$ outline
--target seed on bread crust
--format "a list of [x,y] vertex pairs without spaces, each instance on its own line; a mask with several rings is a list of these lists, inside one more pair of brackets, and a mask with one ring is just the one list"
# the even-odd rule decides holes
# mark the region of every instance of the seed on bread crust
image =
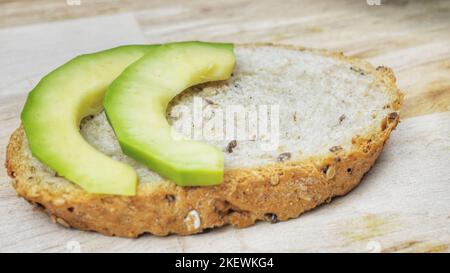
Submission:
[[67,228],[70,228],[70,226],[66,221],[61,218],[56,218],[56,223],[57,223]]
[[333,178],[334,178],[336,172],[336,168],[334,166],[330,166],[327,170],[326,173],[326,178],[329,180]]
[[65,204],[66,200],[65,202],[65,199],[61,198],[57,198],[53,200],[53,204],[56,206],[60,206]]
[[175,197],[173,194],[167,194],[166,193],[165,198],[168,202],[174,202],[176,198]]
[[270,184],[274,186],[278,185],[279,183],[279,177],[277,173],[276,175],[272,175],[270,179]]
[[278,218],[276,214],[272,213],[266,213],[265,216],[266,221],[271,222],[269,223],[274,223],[278,222]]
[[391,120],[395,120],[398,116],[398,113],[396,112],[391,112],[388,117],[390,121]]
[[196,230],[200,228],[201,224],[200,216],[197,210],[192,210],[190,211],[189,211],[184,221],[187,226],[189,230]]

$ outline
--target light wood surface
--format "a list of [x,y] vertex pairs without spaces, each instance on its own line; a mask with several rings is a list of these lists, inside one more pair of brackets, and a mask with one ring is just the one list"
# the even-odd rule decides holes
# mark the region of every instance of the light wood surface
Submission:
[[376,65],[385,65],[394,69],[400,87],[406,94],[402,115],[403,121],[394,133],[378,163],[355,191],[295,220],[273,225],[262,223],[252,228],[237,230],[227,227],[210,233],[188,237],[173,236],[165,238],[146,236],[136,240],[105,237],[97,234],[65,229],[52,224],[46,216],[33,210],[22,200],[16,197],[4,170],[0,168],[0,251],[64,251],[77,250],[79,245],[82,251],[354,251],[449,251],[450,237],[450,172],[447,164],[450,160],[450,1],[381,1],[383,5],[369,5],[364,1],[312,1],[158,1],[92,1],[82,0],[80,5],[70,6],[64,0],[10,1],[0,0],[0,161],[4,161],[5,145],[13,129],[19,125],[19,115],[28,91],[49,71],[75,55],[125,43],[161,42],[191,39],[238,42],[273,42],[325,48],[364,58]]

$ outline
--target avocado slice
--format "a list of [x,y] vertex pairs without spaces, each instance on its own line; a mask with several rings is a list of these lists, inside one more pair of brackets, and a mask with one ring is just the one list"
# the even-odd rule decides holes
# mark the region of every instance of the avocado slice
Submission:
[[125,70],[109,87],[104,102],[105,111],[118,139],[124,153],[143,163],[163,176],[182,186],[195,186],[219,184],[223,181],[224,155],[222,151],[217,148],[200,142],[174,137],[174,132],[165,117],[168,103],[179,93],[191,86],[210,81],[224,80],[230,77],[235,63],[233,44],[197,42],[181,42],[162,45],[151,49],[145,56]]
[[82,118],[99,112],[102,108],[102,102],[108,86],[126,67],[141,57],[153,47],[149,45],[132,45],[119,47],[95,53],[78,56],[45,76],[29,94],[21,116],[22,121],[32,154],[60,175],[80,186],[89,193],[128,195],[134,195],[136,191],[137,177],[135,171],[129,166],[114,160],[96,150],[86,142],[79,132],[79,126]]

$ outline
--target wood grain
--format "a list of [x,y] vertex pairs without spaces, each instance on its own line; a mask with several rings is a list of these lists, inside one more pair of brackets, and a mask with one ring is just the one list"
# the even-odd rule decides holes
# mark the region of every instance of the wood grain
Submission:
[[445,0],[425,1],[383,1],[381,6],[370,6],[364,1],[347,0],[343,1],[324,0],[280,1],[267,0],[257,1],[240,0],[234,1],[150,1],[142,0],[134,1],[128,0],[124,1],[112,0],[91,1],[81,0],[80,6],[70,6],[63,0],[33,0],[9,1],[1,0],[0,5],[0,27],[6,27],[125,12],[129,12],[134,15],[149,42],[163,42],[177,40],[210,40],[240,42],[266,41],[332,49],[371,60],[378,65],[387,65],[394,69],[399,79],[400,88],[406,92],[404,118],[436,112],[450,111],[450,2]]
[[[121,43],[140,42],[164,42],[178,40],[204,40],[241,42],[272,42],[331,49],[369,60],[375,65],[385,65],[393,68],[398,79],[399,86],[406,94],[402,115],[404,121],[400,124],[375,168],[365,179],[364,183],[349,195],[292,221],[275,225],[260,224],[251,229],[237,230],[226,228],[199,236],[158,238],[147,236],[137,240],[104,237],[96,234],[69,230],[50,224],[47,216],[32,211],[26,203],[16,197],[4,170],[0,169],[0,251],[71,251],[70,242],[81,243],[81,251],[205,251],[205,247],[213,251],[369,251],[403,252],[416,251],[424,252],[449,251],[450,202],[448,198],[450,173],[446,163],[450,161],[450,8],[450,1],[443,0],[427,1],[383,1],[381,6],[370,6],[364,1],[344,0],[340,1],[328,0],[276,1],[272,0],[192,1],[101,0],[97,1],[81,0],[80,6],[70,6],[63,0],[0,0],[0,161],[4,161],[4,149],[10,134],[19,123],[19,114],[27,93],[43,75],[73,55]],[[65,20],[86,18],[80,21]]]

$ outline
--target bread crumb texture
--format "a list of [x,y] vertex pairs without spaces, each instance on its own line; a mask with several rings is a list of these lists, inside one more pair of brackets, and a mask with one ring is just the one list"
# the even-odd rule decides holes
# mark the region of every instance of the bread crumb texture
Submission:
[[[139,177],[138,194],[132,197],[89,194],[57,174],[33,157],[28,147],[25,134],[21,126],[12,134],[7,150],[6,166],[18,194],[33,204],[40,206],[59,224],[85,230],[91,230],[112,236],[135,237],[146,232],[162,236],[170,234],[188,235],[228,224],[238,227],[246,227],[260,220],[273,223],[293,218],[336,196],[345,194],[357,185],[376,160],[389,136],[399,121],[399,110],[403,95],[396,86],[393,72],[385,67],[374,68],[366,62],[321,50],[312,50],[289,46],[257,45],[243,45],[236,48],[237,65],[232,76],[228,81],[205,84],[191,88],[174,99],[169,106],[167,117],[175,129],[189,122],[189,115],[177,115],[177,109],[193,107],[195,97],[201,97],[211,110],[201,118],[205,123],[230,105],[237,105],[250,113],[255,107],[277,105],[279,110],[278,149],[267,150],[261,149],[261,142],[266,141],[263,136],[232,139],[211,139],[202,134],[199,140],[217,146],[225,152],[225,175],[223,185],[203,187],[179,187],[122,153],[114,134],[103,112],[83,120],[80,132],[90,144],[107,155],[134,167]],[[203,129],[192,125],[193,133]],[[228,144],[235,140],[231,152]]]

